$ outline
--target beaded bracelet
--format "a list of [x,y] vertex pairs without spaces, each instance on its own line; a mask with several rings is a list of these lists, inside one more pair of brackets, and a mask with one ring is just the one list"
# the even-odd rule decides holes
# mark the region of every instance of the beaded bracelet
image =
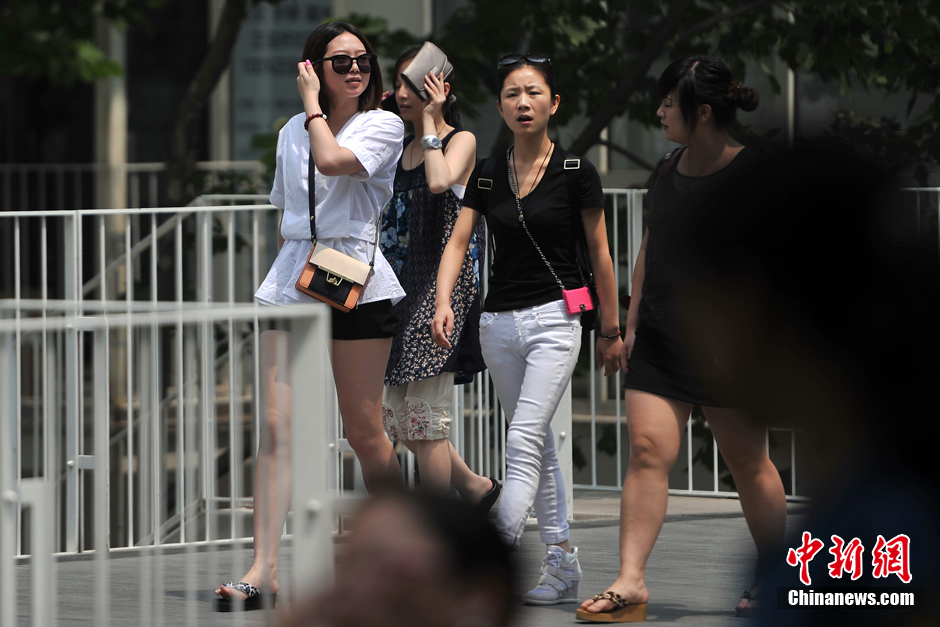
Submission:
[[325,122],[329,118],[324,114],[320,112],[312,114],[306,118],[304,125],[304,129],[308,131],[308,125],[310,121],[317,118],[322,118]]
[[600,337],[607,340],[611,340],[620,338],[620,332],[619,330],[614,334],[606,334],[602,333],[601,332]]

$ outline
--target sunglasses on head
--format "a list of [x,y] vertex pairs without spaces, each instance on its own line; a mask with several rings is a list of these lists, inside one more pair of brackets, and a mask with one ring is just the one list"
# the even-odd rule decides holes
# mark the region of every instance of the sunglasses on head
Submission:
[[498,68],[503,68],[520,63],[525,62],[536,64],[548,64],[551,71],[551,62],[549,56],[544,53],[539,53],[531,52],[526,54],[508,54],[500,58],[498,62]]
[[367,53],[354,57],[344,54],[340,54],[329,57],[325,57],[317,60],[318,64],[325,61],[331,61],[333,70],[338,74],[346,74],[350,72],[354,61],[355,61],[361,73],[371,73],[372,69],[372,63],[377,59],[377,55]]

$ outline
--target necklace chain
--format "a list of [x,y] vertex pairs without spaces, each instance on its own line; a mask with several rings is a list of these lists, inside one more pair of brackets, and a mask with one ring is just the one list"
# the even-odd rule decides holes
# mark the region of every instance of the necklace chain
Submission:
[[[518,214],[518,219],[542,260],[549,270],[554,279],[564,294],[565,290],[564,285],[554,271],[552,266],[530,232],[524,219],[523,210],[523,201],[519,199],[517,184],[514,173],[515,168],[514,163],[514,151],[511,147],[507,152],[506,157],[511,189],[517,206]],[[553,143],[551,148],[546,154],[546,158],[543,159],[536,177],[536,182],[547,159],[548,154],[552,153]],[[586,282],[579,263],[575,260],[582,283],[587,286]],[[533,183],[526,198],[532,193],[535,183]],[[512,152],[512,158],[509,157]]]
[[[530,232],[525,222],[523,214],[522,202],[519,197],[514,171],[515,167],[511,160],[514,162],[514,151],[511,147],[507,154],[507,168],[509,172],[510,183],[518,211],[518,219],[542,260],[549,270],[552,276],[563,292],[565,291],[564,285],[554,271],[552,266]],[[536,177],[536,182],[546,160],[544,158]],[[534,188],[534,183],[526,197],[527,198]],[[512,153],[512,159],[510,159],[510,153]],[[551,153],[551,149],[547,152]]]
[[529,191],[524,198],[520,198],[520,190],[517,186],[515,175],[516,166],[515,165],[515,158],[514,147],[509,148],[508,158],[511,153],[511,167],[509,167],[510,180],[512,191],[516,197],[519,214],[518,218],[521,223],[523,220],[523,211],[522,207],[538,182],[540,176],[549,156],[553,151],[554,144],[552,142],[541,163],[534,179],[530,187]]

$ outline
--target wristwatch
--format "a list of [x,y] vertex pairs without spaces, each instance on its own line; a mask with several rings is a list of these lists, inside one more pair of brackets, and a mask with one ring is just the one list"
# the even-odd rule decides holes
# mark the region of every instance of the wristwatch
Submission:
[[429,150],[438,150],[442,149],[442,142],[438,136],[434,135],[426,135],[422,137],[421,142],[422,149],[425,151]]

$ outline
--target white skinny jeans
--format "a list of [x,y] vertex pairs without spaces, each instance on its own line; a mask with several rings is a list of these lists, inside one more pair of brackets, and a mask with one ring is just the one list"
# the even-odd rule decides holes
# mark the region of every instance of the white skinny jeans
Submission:
[[518,547],[530,509],[534,505],[539,524],[540,538],[546,544],[557,544],[567,540],[569,535],[564,484],[550,423],[572,374],[579,354],[581,326],[579,315],[566,313],[563,301],[559,300],[526,309],[494,313],[484,312],[479,323],[482,353],[509,423],[506,447],[507,462],[506,479],[500,500],[496,524],[498,531],[511,546]]

